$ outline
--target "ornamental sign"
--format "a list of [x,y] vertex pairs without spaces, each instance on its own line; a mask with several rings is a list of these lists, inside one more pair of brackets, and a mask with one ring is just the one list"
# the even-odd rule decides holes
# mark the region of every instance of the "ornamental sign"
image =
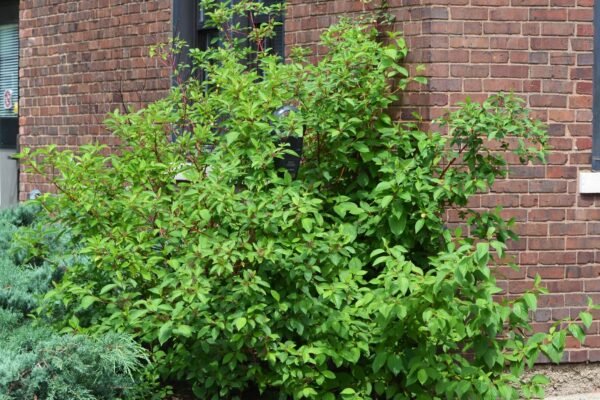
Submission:
[[3,98],[4,100],[4,109],[7,110],[11,110],[13,107],[13,98],[12,100],[13,91],[10,89],[6,89],[4,92]]

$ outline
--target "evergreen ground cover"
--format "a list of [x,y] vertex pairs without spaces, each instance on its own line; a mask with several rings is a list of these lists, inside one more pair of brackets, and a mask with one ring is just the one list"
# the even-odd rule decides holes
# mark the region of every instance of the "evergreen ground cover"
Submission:
[[[32,204],[0,212],[0,399],[5,400],[37,399],[42,400],[63,400],[67,399],[104,400],[132,397],[138,390],[135,378],[140,371],[145,354],[141,347],[125,335],[115,333],[91,337],[80,334],[60,334],[53,330],[46,321],[32,321],[28,316],[37,308],[40,297],[50,289],[52,281],[59,281],[64,271],[73,260],[72,254],[74,246],[67,235],[58,236],[58,232],[49,225],[35,223],[40,209]],[[17,239],[24,233],[28,240],[21,242]]]

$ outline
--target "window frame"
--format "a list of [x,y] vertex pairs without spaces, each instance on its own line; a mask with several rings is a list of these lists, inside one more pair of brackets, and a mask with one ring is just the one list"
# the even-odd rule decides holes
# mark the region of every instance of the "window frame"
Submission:
[[[17,85],[17,93],[15,94],[16,102],[13,106],[18,103],[20,97],[18,92],[20,86],[19,79],[20,59],[20,43],[18,35],[19,27],[19,0],[12,0],[8,2],[0,5],[0,25],[16,25],[17,27]],[[14,115],[4,115],[0,116],[0,149],[17,150],[19,141],[18,136],[19,132],[18,113]]]
[[591,163],[592,171],[600,172],[600,28],[600,1],[595,1],[593,19],[595,27],[594,31],[593,48],[593,95],[592,118],[592,158]]

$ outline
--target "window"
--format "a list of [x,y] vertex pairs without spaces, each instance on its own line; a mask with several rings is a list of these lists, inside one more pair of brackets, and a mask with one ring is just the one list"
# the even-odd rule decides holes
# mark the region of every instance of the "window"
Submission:
[[18,2],[13,1],[8,4],[0,6],[0,94],[2,97],[0,108],[0,148],[16,149],[17,145],[18,123],[17,106],[18,102],[19,48],[18,7]]
[[[213,45],[218,41],[219,33],[217,29],[207,26],[204,11],[198,4],[198,0],[174,0],[174,36],[183,39],[192,47],[196,47],[204,50]],[[277,16],[277,20],[281,23],[275,29],[275,36],[271,38],[265,43],[265,47],[271,49],[273,53],[282,57],[284,56],[284,35],[283,16]],[[253,22],[256,27],[265,22],[266,22],[266,16],[260,16],[256,18],[249,18],[239,21],[242,26],[250,27]],[[284,0],[261,0],[266,5],[273,5],[281,3]]]

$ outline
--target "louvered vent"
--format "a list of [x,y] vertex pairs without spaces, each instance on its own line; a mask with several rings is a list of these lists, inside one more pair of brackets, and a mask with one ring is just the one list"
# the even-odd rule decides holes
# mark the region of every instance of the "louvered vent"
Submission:
[[7,24],[5,25],[0,25],[0,94],[1,98],[0,105],[0,118],[4,117],[17,117],[15,106],[18,102],[18,72],[19,51],[18,24]]

